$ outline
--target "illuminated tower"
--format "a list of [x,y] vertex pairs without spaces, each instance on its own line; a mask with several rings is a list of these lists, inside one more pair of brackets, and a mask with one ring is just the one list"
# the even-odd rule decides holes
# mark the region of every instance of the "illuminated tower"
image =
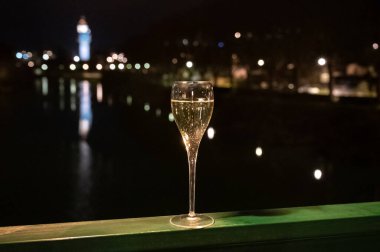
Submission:
[[85,61],[89,61],[90,59],[90,50],[91,36],[91,32],[87,23],[85,17],[81,17],[78,23],[77,28],[78,36],[79,50],[79,54],[80,60]]

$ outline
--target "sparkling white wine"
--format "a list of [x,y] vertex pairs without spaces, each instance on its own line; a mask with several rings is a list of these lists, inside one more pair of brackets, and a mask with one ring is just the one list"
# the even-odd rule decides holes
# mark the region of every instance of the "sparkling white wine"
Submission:
[[179,129],[187,150],[191,147],[197,147],[199,144],[212,116],[213,108],[214,104],[214,100],[208,100],[200,99],[195,101],[181,100],[173,100],[172,98],[171,102],[172,112],[174,116],[175,121]]

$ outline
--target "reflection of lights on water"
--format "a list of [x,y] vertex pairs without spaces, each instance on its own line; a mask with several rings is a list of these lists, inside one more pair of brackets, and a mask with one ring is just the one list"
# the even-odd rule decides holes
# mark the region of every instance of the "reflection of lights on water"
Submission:
[[320,76],[320,82],[323,83],[328,83],[330,79],[330,76],[328,72],[324,72],[326,73],[321,73]]
[[71,71],[72,69],[72,71],[76,70],[76,68],[75,64],[70,64],[70,66],[69,67]]
[[97,64],[96,67],[97,70],[102,70],[103,67],[102,64]]
[[234,36],[237,40],[238,39],[241,37],[241,33],[239,32],[235,32]]
[[122,70],[126,67],[125,66],[123,63],[119,63],[118,65],[118,69],[121,70]]
[[74,62],[79,62],[80,61],[80,57],[78,56],[74,56],[73,58]]
[[42,93],[44,96],[48,95],[48,78],[46,77],[42,77]]
[[150,109],[150,107],[149,103],[145,103],[144,105],[144,109],[147,113]]
[[87,64],[83,64],[82,68],[84,69],[82,70],[88,70],[89,69],[89,65]]
[[162,112],[160,108],[157,108],[155,112],[156,116],[159,117],[161,116]]
[[174,121],[174,115],[171,113],[169,113],[168,118],[169,121],[172,122]]
[[207,131],[207,135],[209,139],[213,139],[215,135],[215,131],[213,127],[209,127]]
[[191,61],[187,61],[186,64],[187,69],[188,68],[192,68],[193,66],[193,62]]
[[76,83],[74,79],[71,79],[70,82],[70,93],[74,95],[75,93],[76,95]]
[[65,94],[64,80],[65,79],[61,78],[59,80],[59,106],[60,110],[64,110],[65,108],[65,101],[64,92]]
[[42,64],[41,67],[42,70],[46,71],[48,68],[49,67],[45,64]]
[[172,61],[173,64],[177,64],[178,62],[177,58],[173,58]]
[[49,55],[45,53],[44,55],[43,53],[42,59],[45,60],[49,60]]
[[320,180],[322,178],[322,174],[323,175],[321,170],[319,169],[315,169],[314,172],[314,177],[316,180]]
[[106,60],[108,63],[112,63],[114,61],[112,57],[108,56],[106,59]]
[[141,67],[142,66],[138,63],[136,63],[134,67],[135,67],[136,70],[139,70]]
[[86,139],[90,130],[92,121],[92,115],[90,91],[90,84],[87,80],[83,80],[85,81],[80,82],[80,110],[79,131],[79,135],[84,139]]
[[145,63],[144,66],[145,69],[149,69],[150,68],[150,64],[149,63]]
[[320,58],[319,58],[317,62],[318,62],[318,65],[323,66],[327,63],[326,59],[322,57]]
[[96,92],[97,100],[98,102],[102,102],[103,98],[103,93],[102,84],[98,83],[96,87]]
[[265,63],[263,59],[259,59],[257,63],[259,66],[264,66]]
[[257,147],[255,150],[255,152],[256,156],[261,157],[263,155],[263,151],[261,147]]
[[16,58],[19,59],[20,59],[24,56],[23,55],[21,52],[17,52],[16,54]]
[[109,70],[115,70],[116,67],[115,64],[110,64],[109,68],[111,69]]
[[35,66],[33,65],[35,65],[33,61],[29,61],[28,63],[28,67],[32,67],[31,68]]
[[75,96],[71,96],[70,101],[70,109],[73,111],[77,110],[76,109],[76,97]]
[[131,107],[133,99],[132,96],[127,96],[126,101],[129,107],[130,105]]
[[293,70],[295,67],[296,66],[292,63],[288,63],[290,64],[287,64],[287,69],[289,70]]

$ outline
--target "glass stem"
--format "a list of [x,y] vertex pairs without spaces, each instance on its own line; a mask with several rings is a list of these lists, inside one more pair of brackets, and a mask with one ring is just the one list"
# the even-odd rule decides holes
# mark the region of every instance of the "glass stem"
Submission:
[[196,215],[195,212],[195,193],[196,173],[196,164],[199,145],[199,144],[194,145],[196,146],[189,147],[187,151],[189,168],[189,217],[193,217]]

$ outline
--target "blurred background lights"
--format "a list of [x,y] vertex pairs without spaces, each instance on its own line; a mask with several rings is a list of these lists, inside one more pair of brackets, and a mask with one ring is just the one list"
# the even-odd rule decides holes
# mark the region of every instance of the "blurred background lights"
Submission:
[[111,69],[109,70],[115,70],[116,67],[115,64],[110,64],[109,68]]
[[45,53],[45,54],[42,55],[42,59],[45,60],[49,60],[49,55]]
[[149,69],[150,68],[150,64],[149,63],[145,63],[144,66],[145,69]]
[[193,66],[193,62],[191,61],[187,61],[186,64],[187,69],[188,68],[192,68]]
[[237,40],[238,39],[241,37],[241,33],[239,32],[235,32],[234,36]]
[[83,64],[82,68],[84,69],[82,70],[88,70],[89,69],[89,65],[87,64]]
[[118,65],[118,69],[121,70],[122,70],[126,67],[125,66],[123,63],[119,63]]
[[128,63],[126,66],[127,69],[132,69],[132,64]]
[[70,66],[69,67],[71,71],[72,69],[72,71],[76,70],[76,68],[75,64],[70,64]]
[[136,70],[139,70],[141,67],[142,66],[138,63],[136,63],[134,67],[135,67]]
[[263,155],[263,151],[261,147],[257,147],[255,150],[255,153],[257,157],[261,157]]
[[16,54],[16,58],[19,59],[21,59],[23,56],[21,52],[17,52]]
[[377,43],[373,43],[372,46],[373,49],[376,50],[379,48],[379,44]]
[[319,169],[315,169],[314,172],[314,177],[316,180],[320,180],[322,177],[322,171]]
[[28,67],[34,67],[34,65],[35,65],[33,61],[29,61],[28,63]]
[[108,63],[112,63],[114,61],[112,57],[108,56],[106,59],[106,60]]
[[46,69],[47,71],[48,67],[46,64],[42,64],[41,67],[41,69],[45,71]]
[[224,42],[220,41],[219,43],[218,41],[218,46],[219,48],[223,48],[224,46]]
[[189,40],[185,38],[182,40],[183,45],[187,46],[189,44]]
[[215,131],[213,127],[209,127],[207,130],[207,135],[209,139],[213,139],[215,135]]
[[157,108],[155,112],[156,116],[159,117],[160,117],[162,112],[160,108]]
[[145,103],[144,105],[144,109],[147,113],[150,109],[150,104],[149,103]]
[[96,67],[97,70],[102,70],[103,67],[102,64],[97,64]]
[[265,63],[263,59],[259,59],[257,63],[259,66],[263,66]]
[[74,62],[79,62],[80,61],[80,57],[78,56],[74,56],[73,58]]
[[320,57],[317,62],[318,62],[318,65],[323,66],[326,64],[326,59],[322,57]]
[[132,104],[133,99],[132,96],[128,95],[126,99],[126,101],[128,105],[129,106],[133,105]]
[[172,61],[173,64],[177,64],[178,62],[177,58],[173,58]]
[[172,122],[174,121],[174,115],[171,113],[169,113],[168,118],[169,121]]

